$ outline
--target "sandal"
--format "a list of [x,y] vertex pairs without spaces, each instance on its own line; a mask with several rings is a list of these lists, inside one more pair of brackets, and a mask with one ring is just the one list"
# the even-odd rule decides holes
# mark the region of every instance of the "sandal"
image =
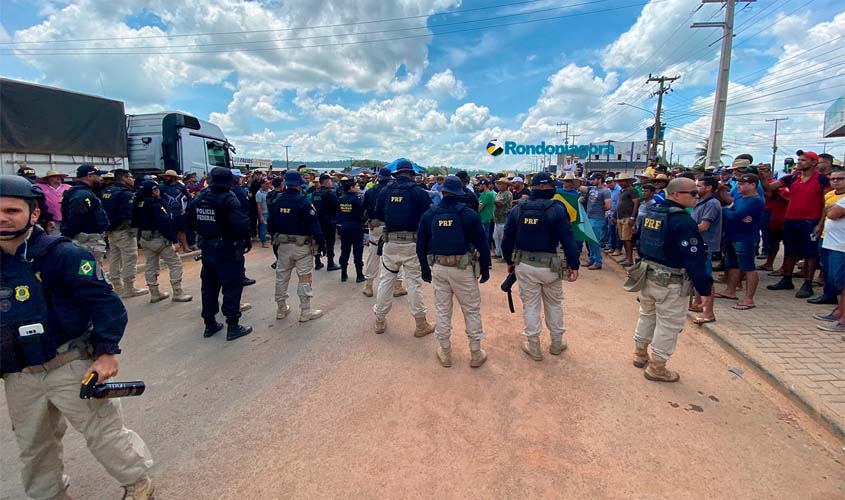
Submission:
[[689,312],[702,313],[704,312],[703,306],[690,306],[688,309]]
[[756,305],[752,304],[745,304],[739,303],[732,306],[733,309],[742,311],[752,309],[756,307]]
[[720,292],[716,292],[714,295],[715,298],[727,299],[732,300],[738,300],[738,297],[734,296],[729,296],[725,295]]
[[707,318],[697,317],[693,319],[693,323],[700,326],[701,325],[708,323],[715,322],[717,318]]

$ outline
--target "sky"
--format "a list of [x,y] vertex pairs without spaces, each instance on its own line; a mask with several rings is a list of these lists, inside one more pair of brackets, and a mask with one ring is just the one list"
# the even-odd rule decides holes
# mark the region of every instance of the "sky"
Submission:
[[[3,0],[0,4],[0,70],[1,76],[122,100],[130,114],[179,110],[218,124],[243,157],[280,159],[289,145],[291,158],[321,160],[412,158],[417,164],[491,170],[532,168],[539,160],[530,156],[490,156],[485,149],[491,139],[529,144],[562,144],[566,122],[574,143],[645,140],[645,127],[653,123],[657,84],[646,82],[650,75],[680,76],[663,99],[667,154],[689,166],[695,159],[695,150],[710,130],[722,28],[690,28],[691,23],[723,21],[723,5],[692,0],[404,0],[396,2],[377,0],[180,0]],[[771,161],[774,118],[789,117],[778,124],[778,164],[798,149],[828,151],[841,160],[845,152],[845,139],[822,138],[823,111],[845,93],[845,4],[840,0],[759,0],[737,4],[724,147],[726,155],[751,153],[757,161]]]

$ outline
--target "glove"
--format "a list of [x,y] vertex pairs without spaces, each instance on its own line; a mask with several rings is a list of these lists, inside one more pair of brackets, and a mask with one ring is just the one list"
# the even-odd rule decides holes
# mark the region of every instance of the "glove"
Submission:
[[246,254],[250,252],[252,248],[252,244],[251,240],[247,239],[248,240],[245,240],[244,254]]
[[480,279],[479,282],[483,283],[487,282],[490,278],[490,273],[489,269],[481,269]]
[[427,283],[431,283],[432,281],[432,276],[430,267],[425,269],[421,269],[421,274],[422,280],[426,282]]

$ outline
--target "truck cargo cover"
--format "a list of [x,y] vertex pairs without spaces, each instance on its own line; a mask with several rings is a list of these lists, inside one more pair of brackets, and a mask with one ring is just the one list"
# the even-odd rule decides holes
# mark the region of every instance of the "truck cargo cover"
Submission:
[[124,106],[122,102],[6,79],[0,79],[0,152],[55,154],[72,154],[114,157],[126,157],[127,147]]

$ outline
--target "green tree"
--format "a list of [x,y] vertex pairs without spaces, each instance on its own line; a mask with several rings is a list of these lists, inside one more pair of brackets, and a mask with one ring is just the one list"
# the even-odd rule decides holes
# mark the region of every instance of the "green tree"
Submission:
[[[696,158],[694,163],[693,168],[702,168],[706,167],[707,158],[707,154],[709,146],[709,139],[705,139],[697,145],[696,150]],[[725,153],[725,149],[723,145],[720,157],[720,165],[725,165],[724,159],[726,158],[730,160],[731,156]]]

